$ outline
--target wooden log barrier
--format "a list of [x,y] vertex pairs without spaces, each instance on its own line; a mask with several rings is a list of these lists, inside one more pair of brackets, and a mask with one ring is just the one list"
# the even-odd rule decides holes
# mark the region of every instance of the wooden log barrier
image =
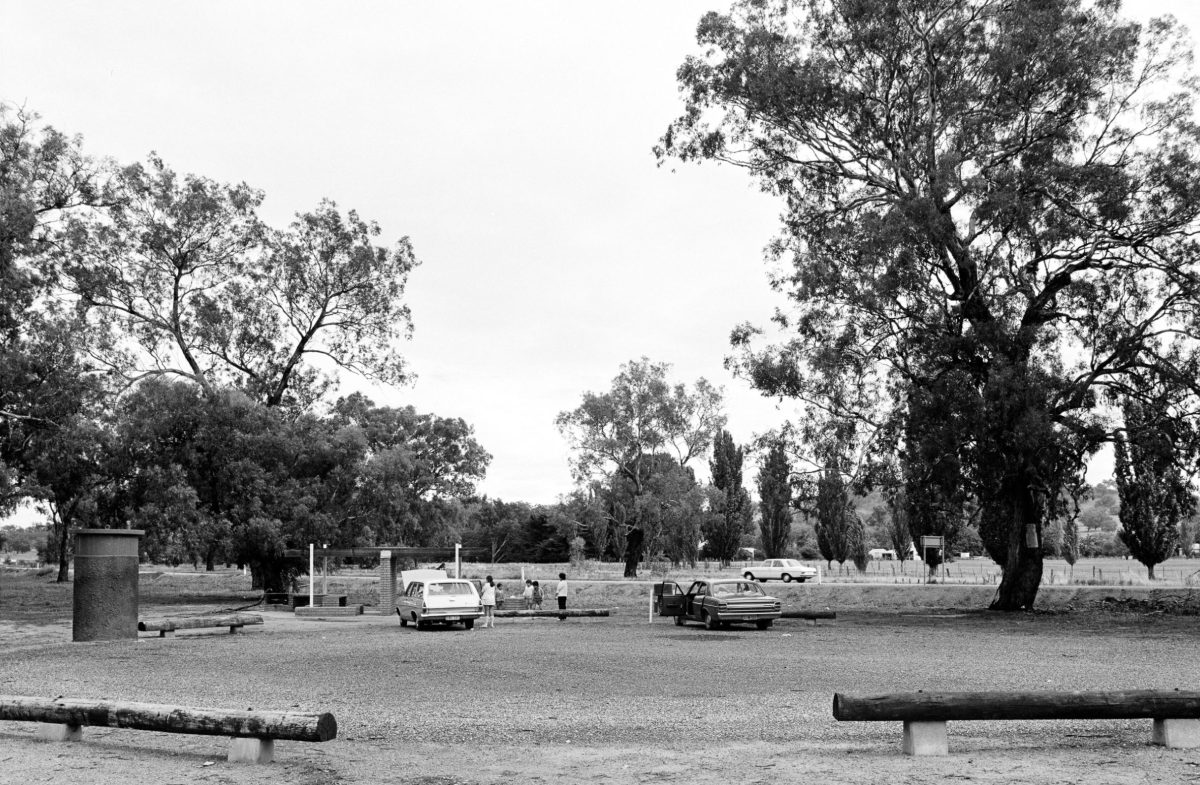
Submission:
[[566,609],[561,611],[555,608],[546,608],[539,610],[494,610],[494,616],[502,618],[555,618],[562,616],[569,618],[596,617],[608,617],[612,614],[609,609]]
[[263,623],[263,617],[255,614],[235,614],[222,616],[198,616],[140,620],[137,628],[141,632],[158,632],[160,637],[166,637],[178,630],[229,627],[230,634],[239,633],[244,625],[257,625]]
[[947,755],[946,721],[1012,720],[1145,719],[1153,719],[1152,743],[1174,748],[1200,747],[1200,691],[1135,690],[1102,692],[1069,691],[1055,692],[924,692],[855,696],[836,693],[833,700],[833,717],[840,721],[901,721],[904,725],[903,752],[913,755]]
[[0,696],[0,720],[37,722],[50,724],[40,735],[47,740],[70,741],[82,740],[82,726],[95,726],[164,732],[229,736],[233,737],[228,758],[231,762],[269,763],[273,760],[275,740],[322,742],[336,738],[338,724],[331,713],[317,713],[213,709],[142,703],[65,699],[48,699],[19,696]]
[[830,611],[784,610],[782,613],[782,618],[789,619],[803,619],[814,623],[818,620],[836,620],[836,611]]

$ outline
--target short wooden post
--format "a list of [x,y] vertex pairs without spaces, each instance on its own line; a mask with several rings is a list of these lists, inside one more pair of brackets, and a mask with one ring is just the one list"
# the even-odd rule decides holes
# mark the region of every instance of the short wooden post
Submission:
[[907,755],[920,756],[948,756],[947,725],[945,721],[904,721],[903,726],[903,753]]

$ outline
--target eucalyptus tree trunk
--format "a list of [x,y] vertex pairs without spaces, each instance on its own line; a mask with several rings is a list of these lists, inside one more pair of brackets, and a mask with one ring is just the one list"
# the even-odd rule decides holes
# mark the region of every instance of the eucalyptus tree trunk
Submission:
[[640,524],[629,529],[626,542],[624,578],[637,578],[637,568],[643,549],[645,536]]
[[1028,488],[1010,488],[1007,500],[1008,511],[1006,553],[1003,563],[1002,579],[990,609],[1008,611],[1032,609],[1039,589],[1043,571],[1042,532],[1041,509]]

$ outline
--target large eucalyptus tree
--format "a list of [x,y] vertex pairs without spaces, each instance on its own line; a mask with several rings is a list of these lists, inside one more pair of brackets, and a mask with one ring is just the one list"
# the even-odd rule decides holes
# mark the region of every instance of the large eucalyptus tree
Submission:
[[[1033,605],[1042,573],[1042,532],[1064,487],[1112,432],[1098,407],[1116,395],[1138,398],[1149,388],[1170,387],[1184,408],[1195,404],[1198,283],[1195,235],[1200,204],[1200,136],[1193,118],[1196,84],[1189,80],[1190,49],[1169,19],[1142,26],[1120,18],[1118,2],[1065,0],[744,0],[728,14],[709,13],[698,26],[702,55],[689,58],[677,72],[686,108],[660,141],[659,156],[728,162],[744,168],[783,204],[782,231],[771,252],[781,269],[774,286],[790,295],[790,308],[775,315],[785,337],[766,347],[753,327],[734,331],[742,371],[763,391],[800,398],[872,429],[889,423],[898,450],[924,449],[926,462],[949,458],[981,509],[980,530],[989,553],[1004,567],[994,609],[1021,609]],[[840,394],[848,385],[878,391],[874,411],[840,404],[871,399]]]

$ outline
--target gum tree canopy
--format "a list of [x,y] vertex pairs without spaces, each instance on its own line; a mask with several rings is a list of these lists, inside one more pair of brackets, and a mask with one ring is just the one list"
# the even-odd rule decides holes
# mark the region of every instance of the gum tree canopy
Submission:
[[624,364],[607,393],[584,393],[581,404],[574,410],[560,412],[555,423],[573,450],[572,471],[579,484],[596,482],[610,494],[610,509],[618,509],[627,544],[625,577],[636,577],[636,568],[645,547],[655,545],[665,509],[680,510],[684,505],[682,488],[688,482],[676,472],[690,476],[689,462],[706,454],[716,433],[725,426],[722,391],[700,377],[691,388],[667,381],[668,363],[654,363],[644,358]]
[[[659,158],[724,161],[743,167],[785,204],[782,233],[772,247],[780,272],[773,284],[790,297],[790,308],[774,317],[785,337],[766,347],[754,327],[734,331],[740,369],[762,390],[798,398],[893,437],[898,451],[919,448],[922,461],[938,461],[929,444],[955,445],[947,458],[980,507],[981,536],[1004,572],[993,609],[1030,608],[1042,573],[1041,534],[1063,489],[1081,474],[1087,457],[1112,436],[1098,407],[1122,397],[1145,398],[1150,390],[1170,390],[1171,416],[1182,417],[1195,401],[1197,310],[1196,218],[1200,207],[1200,139],[1194,121],[1189,49],[1170,19],[1142,26],[1123,20],[1112,0],[865,0],[793,2],[744,1],[728,15],[709,13],[698,26],[703,55],[687,59],[678,74],[686,109],[659,142]],[[842,403],[880,400],[871,412]]]

